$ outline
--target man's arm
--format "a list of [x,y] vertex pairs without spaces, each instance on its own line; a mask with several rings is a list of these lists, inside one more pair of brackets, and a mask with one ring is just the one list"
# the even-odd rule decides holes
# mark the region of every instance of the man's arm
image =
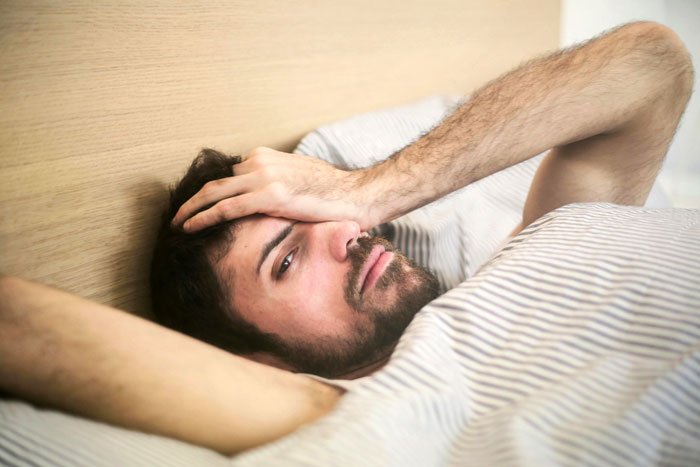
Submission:
[[[432,192],[433,199],[552,148],[543,161],[533,181],[524,209],[522,227],[554,209],[572,202],[603,201],[632,205],[643,205],[652,186],[691,92],[693,78],[692,65],[681,41],[673,31],[655,23],[636,23],[623,27],[573,50],[561,52],[535,61],[485,86],[465,105],[432,132],[403,151],[394,160],[394,172],[410,174],[403,180],[440,180],[440,173],[458,172],[443,178],[446,185],[415,186],[414,192]],[[411,163],[427,155],[433,163],[431,175],[411,170]],[[388,215],[392,218],[405,212],[417,199],[409,197],[404,208]]]
[[329,412],[340,397],[339,390],[311,379],[249,361],[132,315],[47,287],[14,278],[0,277],[0,389],[26,399],[117,425],[179,439],[230,454],[274,440]]
[[473,182],[553,148],[535,178],[524,211],[523,226],[558,206],[577,201],[608,201],[629,204],[643,204],[689,97],[692,84],[692,65],[681,41],[669,28],[653,23],[632,23],[571,50],[559,52],[531,62],[484,86],[464,105],[432,131],[377,166],[349,173],[303,156],[282,154],[262,147],[252,151],[234,170],[234,177],[211,182],[181,208],[173,222],[180,223],[207,205],[217,203],[188,220],[185,230],[197,230],[224,220],[257,212],[309,221],[354,219],[365,229],[395,218]]

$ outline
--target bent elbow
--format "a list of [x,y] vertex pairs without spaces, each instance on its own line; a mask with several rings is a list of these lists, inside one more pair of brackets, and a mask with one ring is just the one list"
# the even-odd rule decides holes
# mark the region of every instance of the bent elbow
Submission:
[[694,81],[694,70],[691,56],[682,40],[674,30],[662,24],[644,21],[627,24],[621,28],[646,50],[649,66],[653,66],[660,70],[668,80],[668,85],[672,87],[675,95],[685,104],[691,95]]

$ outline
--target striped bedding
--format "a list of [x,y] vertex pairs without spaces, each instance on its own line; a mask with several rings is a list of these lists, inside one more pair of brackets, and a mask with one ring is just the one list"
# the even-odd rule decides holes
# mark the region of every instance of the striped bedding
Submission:
[[557,465],[700,465],[700,210],[628,208],[607,204],[576,204],[560,208],[535,222],[509,243],[474,276],[427,305],[410,324],[389,364],[374,375],[345,384],[349,391],[331,415],[281,441],[238,457],[235,465]]
[[[407,329],[389,364],[374,375],[350,382],[333,381],[349,390],[333,413],[281,440],[230,459],[185,443],[97,423],[13,400],[0,401],[0,465],[325,465],[700,465],[700,211],[622,207],[609,204],[580,204],[565,206],[539,219],[503,247],[502,242],[520,219],[524,198],[541,155],[472,185],[451,196],[375,229],[420,263],[436,272],[446,293],[424,308]],[[351,167],[367,165],[389,155],[438,123],[459,101],[439,96],[400,108],[356,117],[319,128],[302,141],[296,151]]]

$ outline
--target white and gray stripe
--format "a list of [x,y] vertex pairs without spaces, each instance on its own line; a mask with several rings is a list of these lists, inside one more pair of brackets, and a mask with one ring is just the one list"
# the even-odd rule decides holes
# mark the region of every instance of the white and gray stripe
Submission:
[[332,415],[282,441],[237,458],[241,466],[270,461],[302,465],[693,465],[700,463],[700,240],[700,210],[653,210],[602,204],[568,205],[540,219],[503,248],[474,276],[425,307],[410,325],[390,363],[378,373],[346,385],[350,390]]

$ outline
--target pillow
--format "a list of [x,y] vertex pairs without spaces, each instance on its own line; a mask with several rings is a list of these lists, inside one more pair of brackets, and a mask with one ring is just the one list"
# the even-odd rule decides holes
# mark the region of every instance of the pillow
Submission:
[[8,399],[0,399],[0,465],[21,466],[134,466],[138,465],[163,466],[221,466],[230,464],[228,458],[212,450],[169,438],[118,427],[49,409],[40,408],[23,401]]

